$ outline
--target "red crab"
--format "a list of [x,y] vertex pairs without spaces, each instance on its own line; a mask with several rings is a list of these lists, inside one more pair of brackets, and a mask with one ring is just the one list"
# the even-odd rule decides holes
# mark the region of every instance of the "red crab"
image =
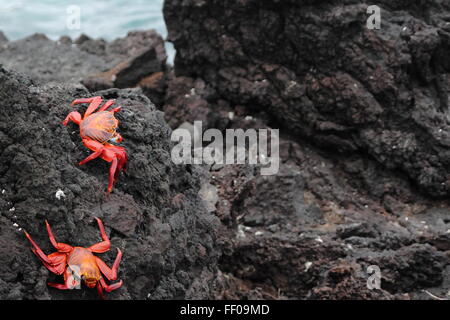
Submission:
[[71,106],[84,103],[90,103],[83,117],[76,111],[70,112],[66,118],[62,123],[66,126],[70,120],[80,126],[80,134],[83,143],[86,147],[94,152],[78,164],[82,165],[98,157],[111,163],[109,174],[109,179],[108,192],[112,192],[113,184],[117,181],[120,171],[125,170],[128,157],[124,148],[110,143],[118,143],[122,141],[122,136],[116,132],[119,122],[114,116],[115,113],[121,110],[121,107],[117,107],[109,111],[107,109],[114,104],[115,100],[109,100],[103,104],[98,111],[94,112],[100,105],[103,100],[100,96],[90,98],[76,99],[71,104]]
[[48,283],[49,286],[62,290],[80,288],[81,280],[90,288],[96,287],[101,298],[105,299],[103,291],[110,292],[122,286],[122,280],[108,286],[103,278],[102,274],[110,281],[117,280],[117,272],[122,256],[119,248],[113,267],[109,268],[99,257],[93,255],[93,253],[104,253],[110,249],[110,242],[104,228],[102,221],[96,217],[103,241],[95,244],[87,248],[81,247],[73,247],[68,244],[56,242],[50,226],[46,220],[47,230],[51,244],[57,249],[57,252],[47,255],[44,253],[27,232],[24,233],[32,245],[31,249],[34,253],[43,263],[48,270],[58,275],[64,274],[65,284],[53,283]]

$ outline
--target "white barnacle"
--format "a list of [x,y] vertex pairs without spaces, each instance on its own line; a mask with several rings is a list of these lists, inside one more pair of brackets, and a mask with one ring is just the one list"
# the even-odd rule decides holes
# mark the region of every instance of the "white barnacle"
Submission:
[[60,189],[58,189],[55,195],[55,197],[59,200],[61,200],[61,198],[65,198],[66,196],[64,192]]
[[242,225],[238,225],[237,236],[238,239],[244,239],[246,236],[244,230],[244,226]]
[[312,265],[313,263],[309,261],[304,264],[305,266],[305,272],[307,272]]

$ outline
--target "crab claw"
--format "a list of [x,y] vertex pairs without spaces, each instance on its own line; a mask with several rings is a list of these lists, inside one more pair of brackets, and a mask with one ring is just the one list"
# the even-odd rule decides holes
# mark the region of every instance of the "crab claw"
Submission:
[[116,134],[111,140],[110,138],[110,142],[117,143],[119,143],[123,141],[123,139],[121,135],[117,133]]

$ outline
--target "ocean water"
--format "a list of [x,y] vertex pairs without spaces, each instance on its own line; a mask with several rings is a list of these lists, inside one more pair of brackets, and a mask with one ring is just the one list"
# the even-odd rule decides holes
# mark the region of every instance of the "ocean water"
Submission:
[[[57,40],[61,35],[67,35],[74,39],[83,33],[94,38],[103,38],[108,41],[126,35],[128,31],[135,30],[156,29],[165,39],[167,32],[162,13],[163,0],[74,0],[70,1],[58,0],[0,0],[0,30],[11,40],[19,39],[37,32],[46,34],[49,38]],[[174,50],[170,43],[166,46],[169,56],[169,61],[173,61]],[[79,26],[75,17],[78,11],[80,13]]]

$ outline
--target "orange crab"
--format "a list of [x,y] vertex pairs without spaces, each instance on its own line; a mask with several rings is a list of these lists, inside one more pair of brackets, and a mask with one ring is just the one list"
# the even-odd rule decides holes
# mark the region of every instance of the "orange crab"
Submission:
[[44,253],[27,232],[24,233],[32,245],[31,249],[34,253],[43,263],[48,270],[58,275],[64,274],[64,284],[54,283],[48,283],[49,286],[62,290],[80,288],[82,279],[87,287],[92,288],[96,287],[101,298],[105,299],[103,291],[110,292],[121,287],[123,280],[108,286],[102,276],[102,274],[110,281],[117,280],[117,272],[122,256],[119,248],[113,267],[109,268],[101,259],[92,253],[104,253],[110,249],[110,241],[105,231],[102,221],[96,217],[103,241],[95,244],[87,248],[81,247],[73,247],[67,244],[56,242],[54,235],[48,222],[46,220],[46,226],[51,244],[59,251],[48,255]]
[[109,100],[96,112],[102,101],[101,96],[95,96],[97,97],[77,99],[72,102],[71,106],[84,103],[90,103],[83,117],[76,111],[70,112],[66,118],[62,123],[66,126],[70,120],[80,126],[80,134],[83,143],[86,147],[94,152],[78,164],[82,165],[100,156],[104,160],[111,163],[109,174],[108,192],[112,192],[113,184],[117,181],[120,171],[124,170],[128,159],[127,153],[123,147],[117,146],[110,143],[120,143],[122,140],[122,136],[116,132],[119,122],[114,116],[116,112],[120,111],[122,107],[117,107],[109,111],[107,109],[114,104],[115,100]]

